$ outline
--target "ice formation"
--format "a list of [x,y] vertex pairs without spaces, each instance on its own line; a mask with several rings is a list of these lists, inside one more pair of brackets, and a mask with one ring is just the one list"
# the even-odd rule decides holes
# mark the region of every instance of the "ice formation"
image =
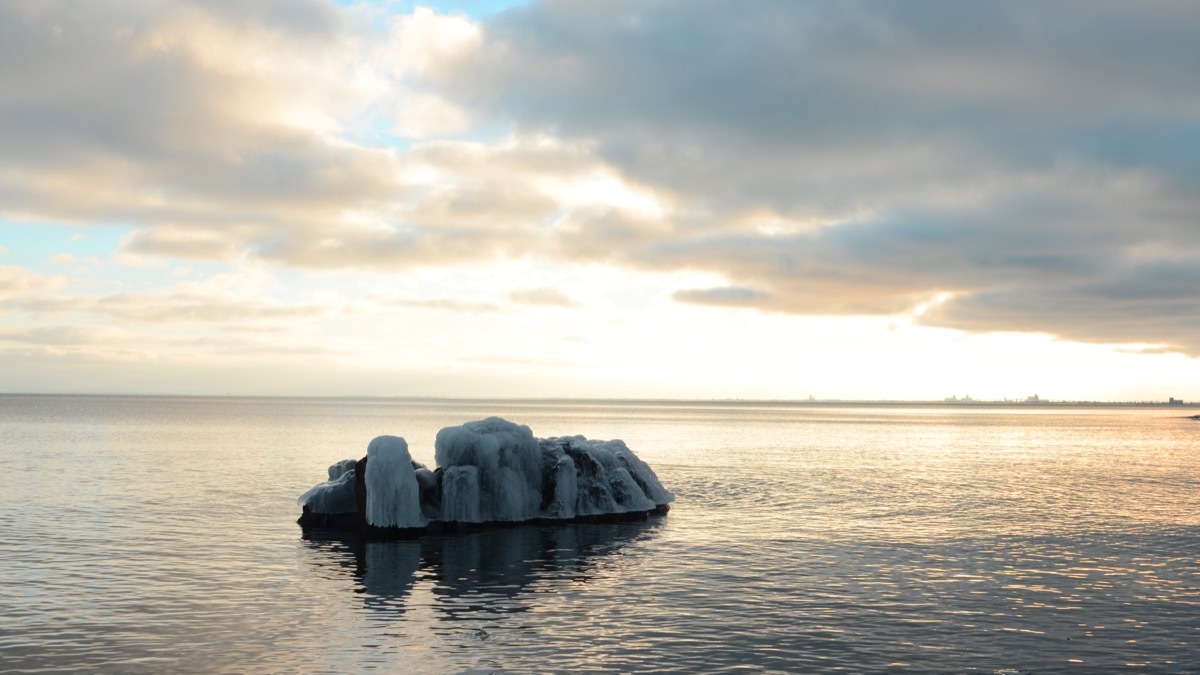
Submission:
[[344,460],[328,467],[329,480],[314,487],[302,495],[298,500],[301,505],[307,505],[313,512],[331,514],[354,512],[357,508],[355,482],[355,460]]
[[582,436],[536,439],[528,427],[494,417],[440,430],[435,440],[436,471],[411,460],[404,438],[383,435],[370,442],[365,460],[344,460],[329,467],[329,480],[312,488],[298,499],[304,511],[300,524],[375,530],[415,531],[448,524],[477,524],[589,518],[638,517],[665,511],[674,498],[648,466],[621,441],[589,440]]
[[541,450],[529,427],[493,417],[459,426],[444,428],[437,435],[435,443],[435,459],[438,466],[448,469],[474,467],[478,488],[458,490],[443,494],[443,510],[456,514],[471,514],[473,519],[462,519],[467,522],[494,521],[521,521],[538,518],[543,479]]
[[366,519],[369,524],[379,527],[413,528],[422,527],[427,524],[420,507],[420,488],[406,442],[403,438],[392,436],[381,436],[372,440],[368,447],[364,481],[366,489]]

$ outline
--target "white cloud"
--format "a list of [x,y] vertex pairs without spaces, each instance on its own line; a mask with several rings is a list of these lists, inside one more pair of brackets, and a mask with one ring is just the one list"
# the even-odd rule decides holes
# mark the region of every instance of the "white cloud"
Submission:
[[399,98],[395,128],[397,133],[406,137],[418,139],[434,138],[447,135],[451,136],[465,132],[470,128],[470,121],[465,111],[443,99],[432,95],[417,93],[410,93]]
[[47,277],[19,266],[7,265],[0,265],[0,299],[6,299],[62,288],[66,282],[62,277]]
[[482,41],[482,28],[464,15],[441,15],[426,7],[417,7],[412,14],[399,16],[392,24],[393,67],[399,75],[407,77],[434,77],[476,53]]
[[509,295],[510,300],[519,304],[534,306],[569,308],[580,307],[579,303],[561,290],[553,287],[541,287],[537,288],[514,289]]

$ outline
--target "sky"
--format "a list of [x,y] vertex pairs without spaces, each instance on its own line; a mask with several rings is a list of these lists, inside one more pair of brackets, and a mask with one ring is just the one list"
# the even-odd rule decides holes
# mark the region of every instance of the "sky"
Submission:
[[1200,13],[1197,2],[1088,0],[979,2],[600,0],[387,1],[277,0],[10,0],[0,4],[0,392],[752,399],[978,399],[1133,400],[1200,399]]

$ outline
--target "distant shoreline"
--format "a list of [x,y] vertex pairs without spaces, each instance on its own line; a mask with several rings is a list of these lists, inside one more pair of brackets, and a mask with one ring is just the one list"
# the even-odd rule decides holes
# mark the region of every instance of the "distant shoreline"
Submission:
[[186,399],[233,400],[271,399],[280,400],[315,401],[319,400],[424,402],[514,405],[547,404],[695,406],[700,405],[766,407],[894,407],[957,408],[1008,408],[1029,409],[1052,408],[1133,408],[1200,409],[1200,401],[1173,403],[1162,401],[1069,401],[1041,399],[1037,401],[943,400],[789,399],[699,399],[645,398],[638,399],[569,397],[489,398],[436,396],[381,396],[363,395],[332,396],[226,395],[192,394],[15,392],[0,392],[0,397],[159,398]]

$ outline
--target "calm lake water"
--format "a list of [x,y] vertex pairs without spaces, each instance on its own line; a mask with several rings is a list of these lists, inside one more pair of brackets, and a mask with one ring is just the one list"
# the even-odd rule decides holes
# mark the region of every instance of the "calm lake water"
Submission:
[[[287,672],[630,671],[943,672],[947,673],[1200,672],[1200,423],[1171,408],[966,408],[637,403],[527,403],[415,400],[0,396],[0,671],[95,670],[128,672]],[[494,414],[530,426],[537,437],[571,434],[624,439],[678,497],[669,516],[631,524],[515,528],[412,542],[364,543],[302,536],[295,501],[336,460],[361,457],[371,437],[387,433],[406,437],[416,459],[432,465],[436,430]]]

